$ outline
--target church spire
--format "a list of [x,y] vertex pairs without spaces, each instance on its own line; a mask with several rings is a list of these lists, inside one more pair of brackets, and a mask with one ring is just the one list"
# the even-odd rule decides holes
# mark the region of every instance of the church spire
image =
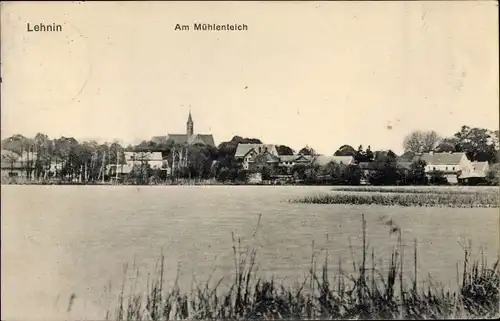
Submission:
[[189,114],[187,122],[187,134],[188,138],[192,136],[194,132],[194,123],[192,119],[191,111],[189,111]]

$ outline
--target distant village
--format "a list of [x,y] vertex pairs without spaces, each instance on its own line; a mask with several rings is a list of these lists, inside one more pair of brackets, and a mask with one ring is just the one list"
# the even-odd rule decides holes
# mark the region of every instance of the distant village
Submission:
[[63,137],[51,140],[45,134],[38,134],[33,140],[17,134],[2,141],[1,160],[2,183],[25,184],[251,184],[264,184],[393,185],[459,184],[476,185],[499,185],[499,161],[498,131],[463,126],[453,137],[442,139],[434,132],[412,132],[404,139],[405,153],[399,156],[390,151],[372,151],[369,145],[365,150],[362,145],[356,149],[348,145],[343,145],[332,155],[320,155],[307,146],[296,152],[284,145],[267,144],[255,138],[233,137],[232,141],[224,142],[216,147],[213,135],[194,133],[194,122],[190,111],[187,121],[185,134],[170,134],[163,136],[156,136],[135,146],[122,147],[117,142],[99,145],[96,141],[80,143],[73,138]]

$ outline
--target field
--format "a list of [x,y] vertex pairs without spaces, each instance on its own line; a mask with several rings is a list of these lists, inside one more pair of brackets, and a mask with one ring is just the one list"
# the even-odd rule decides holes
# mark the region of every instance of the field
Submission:
[[314,204],[338,204],[375,205],[393,206],[397,205],[411,207],[459,207],[464,208],[491,207],[496,208],[500,207],[500,191],[498,187],[477,187],[473,188],[465,187],[376,187],[371,186],[369,187],[336,187],[330,193],[289,200],[292,202]]
[[[229,288],[221,289],[221,280],[213,282],[209,281],[193,286],[191,293],[182,293],[176,285],[167,289],[163,277],[166,261],[161,256],[159,269],[148,284],[148,292],[139,294],[132,283],[129,293],[125,294],[125,281],[116,308],[107,311],[106,319],[125,320],[213,319],[380,319],[465,318],[493,318],[499,316],[499,303],[500,275],[497,261],[489,266],[485,258],[471,262],[470,244],[464,244],[464,261],[461,271],[457,268],[458,291],[452,292],[438,286],[419,287],[417,266],[418,252],[416,239],[412,251],[405,255],[411,255],[414,261],[414,271],[404,271],[402,262],[405,254],[402,244],[402,233],[395,225],[392,232],[399,235],[391,256],[389,268],[383,272],[377,267],[375,249],[368,249],[366,237],[366,221],[362,215],[363,243],[362,261],[345,268],[338,264],[336,276],[329,275],[330,256],[327,250],[322,257],[312,254],[309,270],[302,283],[295,287],[286,287],[270,279],[263,279],[258,276],[256,270],[257,251],[248,247],[242,249],[241,240],[233,240],[234,268],[233,281]],[[311,248],[314,253],[314,241]]]

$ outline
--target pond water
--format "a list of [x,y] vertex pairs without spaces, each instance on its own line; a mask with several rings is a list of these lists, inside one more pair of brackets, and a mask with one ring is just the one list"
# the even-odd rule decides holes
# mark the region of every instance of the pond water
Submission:
[[[420,280],[431,278],[451,287],[456,286],[457,265],[463,258],[461,239],[471,239],[476,258],[482,247],[490,262],[497,258],[499,247],[499,209],[427,208],[298,204],[287,203],[288,199],[330,192],[331,187],[253,186],[164,186],[160,187],[110,186],[10,186],[2,186],[2,261],[2,319],[103,319],[110,298],[104,298],[104,288],[111,283],[114,294],[124,281],[123,264],[128,263],[131,271],[134,261],[144,279],[147,271],[152,271],[162,252],[165,256],[167,284],[171,284],[178,275],[181,288],[188,288],[194,277],[201,282],[207,279],[215,268],[214,279],[224,275],[228,281],[234,272],[233,235],[241,240],[242,247],[256,248],[259,276],[272,277],[289,284],[302,280],[310,267],[313,240],[316,253],[321,254],[328,248],[331,269],[335,270],[340,259],[345,270],[352,270],[351,259],[361,260],[361,213],[366,215],[368,245],[375,250],[376,260],[381,268],[388,259],[396,240],[384,222],[391,218],[403,231],[403,240],[408,244],[405,267],[409,277],[413,277],[413,239],[418,240],[418,271]],[[73,293],[75,297],[68,313],[69,299]]]

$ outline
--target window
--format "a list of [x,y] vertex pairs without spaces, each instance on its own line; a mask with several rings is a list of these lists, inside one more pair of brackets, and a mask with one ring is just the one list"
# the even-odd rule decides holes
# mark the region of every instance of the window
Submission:
[[448,170],[448,169],[447,165],[445,169]]
[[455,170],[455,166],[454,167],[453,165],[452,170]]
[[436,170],[436,167],[433,167],[433,170]]

